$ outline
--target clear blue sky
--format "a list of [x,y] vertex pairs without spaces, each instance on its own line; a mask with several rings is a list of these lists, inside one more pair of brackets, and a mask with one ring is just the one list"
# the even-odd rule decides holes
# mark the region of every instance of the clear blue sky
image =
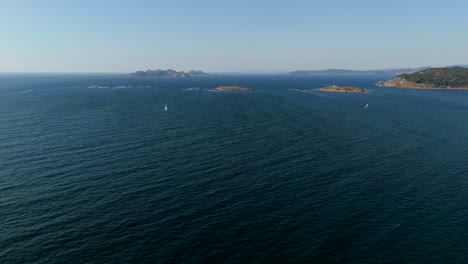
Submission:
[[287,70],[339,68],[366,69],[431,65],[440,66],[455,64],[468,64],[468,0],[427,0],[423,1],[397,0],[318,0],[264,1],[258,0],[214,1],[178,1],[62,0],[0,0],[0,72],[128,72],[142,69],[171,68],[178,70],[201,69],[206,71],[265,72],[275,72]]

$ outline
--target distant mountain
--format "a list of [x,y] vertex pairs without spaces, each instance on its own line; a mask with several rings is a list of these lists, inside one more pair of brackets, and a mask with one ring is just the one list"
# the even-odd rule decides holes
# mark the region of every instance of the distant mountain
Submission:
[[336,69],[318,70],[313,70],[307,71],[303,70],[290,72],[286,74],[293,75],[396,75],[404,73],[409,73],[414,72],[425,69],[429,68],[431,67],[421,67],[417,68],[409,68],[397,69],[375,70],[366,70],[362,71],[358,70]]
[[463,67],[448,67],[446,68],[432,68],[408,74],[402,74],[386,82],[381,81],[377,84],[385,87],[406,88],[436,89],[468,89],[468,69]]
[[205,76],[210,74],[204,72],[200,70],[192,70],[187,73],[191,76]]
[[460,65],[452,65],[447,67],[457,67],[468,68],[468,65],[458,64]]
[[209,74],[199,70],[192,70],[186,73],[187,72],[179,71],[180,72],[171,69],[165,70],[151,70],[149,69],[145,71],[139,71],[132,73],[127,74],[127,76],[131,76],[138,77],[142,76],[163,77],[173,77],[180,78],[194,76],[202,76],[209,75]]
[[385,74],[385,72],[376,70],[368,71],[347,70],[345,69],[329,69],[325,70],[303,70],[295,71],[287,73],[287,74],[292,75],[370,75],[381,74]]
[[428,69],[433,68],[430,66],[422,66],[424,67],[412,68],[404,68],[390,69],[382,70],[390,74],[400,75],[401,74],[408,73],[412,73]]
[[133,73],[129,73],[128,76],[134,76],[138,77],[143,76],[165,77],[175,77],[179,78],[186,77],[190,77],[190,75],[182,71],[178,72],[174,70],[170,69],[166,70],[154,70],[138,71]]

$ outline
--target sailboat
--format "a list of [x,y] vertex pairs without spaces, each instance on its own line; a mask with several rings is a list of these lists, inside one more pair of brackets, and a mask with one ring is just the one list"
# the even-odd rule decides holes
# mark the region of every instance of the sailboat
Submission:
[[164,111],[167,111],[168,109],[167,105],[165,103],[164,107]]

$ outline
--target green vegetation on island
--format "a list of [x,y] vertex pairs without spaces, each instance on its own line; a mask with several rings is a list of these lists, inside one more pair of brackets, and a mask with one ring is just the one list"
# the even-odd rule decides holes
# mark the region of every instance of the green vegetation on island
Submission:
[[433,68],[424,70],[410,74],[402,74],[393,79],[384,82],[384,81],[379,82],[378,85],[386,87],[405,88],[435,89],[468,89],[468,69],[461,67],[450,67],[446,68]]
[[334,86],[329,86],[325,87],[312,89],[312,90],[328,92],[349,93],[360,93],[365,92],[365,90],[361,88],[349,86],[340,86],[332,85]]

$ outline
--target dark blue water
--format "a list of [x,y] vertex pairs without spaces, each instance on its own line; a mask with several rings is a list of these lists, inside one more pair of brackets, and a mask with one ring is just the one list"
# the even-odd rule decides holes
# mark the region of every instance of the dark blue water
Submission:
[[[390,76],[352,77],[324,76],[304,77],[282,76],[216,76],[181,79],[131,78],[109,75],[0,75],[0,263],[466,263],[468,256],[468,120],[468,92],[396,89],[375,87],[374,83]],[[342,94],[299,91],[330,84],[359,86],[369,90],[364,94]],[[185,91],[189,87],[213,88],[220,85],[236,85],[256,88],[253,92],[233,92]],[[106,86],[150,86],[146,88],[112,89],[86,89],[95,84]],[[169,111],[162,111],[165,103]]]

